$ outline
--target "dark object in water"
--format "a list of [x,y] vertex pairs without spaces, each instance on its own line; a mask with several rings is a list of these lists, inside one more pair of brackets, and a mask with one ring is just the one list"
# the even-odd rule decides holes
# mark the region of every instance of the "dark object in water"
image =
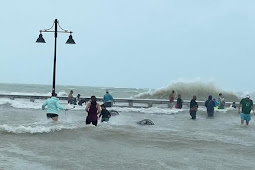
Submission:
[[76,98],[69,98],[68,101],[69,105],[70,104],[78,105],[77,104]]
[[114,116],[119,115],[119,112],[115,110],[107,110],[110,112],[111,116]]
[[78,101],[78,105],[81,106],[82,106],[84,102],[86,105],[86,99],[81,99]]
[[138,121],[137,124],[144,125],[154,125],[153,121],[152,121],[149,119],[143,119],[145,120]]
[[234,108],[236,108],[236,105],[234,101],[232,104],[233,109]]
[[86,99],[82,99],[80,98],[80,94],[78,94],[77,97],[78,105],[81,106],[82,106],[83,103],[87,104],[86,103]]

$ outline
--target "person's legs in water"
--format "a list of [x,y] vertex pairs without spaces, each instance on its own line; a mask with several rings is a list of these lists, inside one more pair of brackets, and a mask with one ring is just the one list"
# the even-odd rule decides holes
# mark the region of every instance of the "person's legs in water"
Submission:
[[90,124],[91,123],[96,126],[97,126],[97,122],[99,122],[97,120],[93,121],[86,119],[86,124]]
[[241,125],[245,124],[244,123],[244,120],[241,119]]
[[245,115],[246,125],[249,125],[249,121],[251,120],[251,115],[249,114],[247,114]]
[[249,121],[251,120],[251,115],[250,114],[246,114],[242,113],[240,114],[241,120],[241,125],[245,124],[244,123],[244,119],[246,121],[246,125],[249,125]]
[[55,121],[58,121],[58,115],[57,114],[47,113],[46,117],[47,115],[47,119],[51,119],[50,118]]
[[192,119],[196,119],[196,111],[192,110],[190,110],[190,115]]
[[86,124],[90,124],[92,122],[90,120],[86,119]]
[[249,121],[247,119],[246,121],[246,125],[249,125]]
[[92,124],[96,126],[97,126],[97,122],[99,121],[95,120],[97,121],[92,121]]
[[241,123],[242,126],[244,123],[244,114],[242,113],[240,113]]
[[214,112],[207,112],[208,116],[209,117],[213,117],[214,116]]
[[174,104],[175,106],[174,102],[170,102],[169,104],[169,108],[173,108]]

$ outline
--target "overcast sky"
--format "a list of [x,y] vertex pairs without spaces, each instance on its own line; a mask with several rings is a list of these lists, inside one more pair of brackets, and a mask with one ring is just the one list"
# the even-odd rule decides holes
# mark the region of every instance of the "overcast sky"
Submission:
[[65,44],[69,34],[59,34],[57,42],[57,66],[56,85],[77,85],[115,87],[156,88],[167,86],[173,81],[181,79],[185,81],[199,78],[203,81],[214,81],[217,86],[224,89],[250,91],[255,90],[255,9],[255,0],[249,0],[75,0],[71,1],[63,0],[46,0],[42,1],[30,0],[2,0],[0,14],[1,29],[0,54],[0,82],[9,83],[52,84],[53,59],[54,51],[54,33],[43,33],[43,37],[47,43],[43,44],[35,43],[41,29],[46,29],[52,26],[54,19],[58,19],[61,27],[73,31],[73,37],[76,43],[74,46]]

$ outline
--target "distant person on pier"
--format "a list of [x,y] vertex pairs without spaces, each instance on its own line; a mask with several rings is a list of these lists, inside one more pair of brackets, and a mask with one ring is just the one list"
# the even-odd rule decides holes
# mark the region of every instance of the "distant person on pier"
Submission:
[[209,95],[208,99],[205,103],[205,108],[206,106],[207,110],[208,117],[213,117],[214,115],[214,110],[215,104],[214,100],[213,100],[211,95]]
[[70,90],[70,92],[68,96],[68,103],[76,105],[76,98],[73,97],[73,90]]
[[[246,125],[249,125],[249,121],[251,120],[251,115],[250,113],[252,109],[254,114],[254,112],[253,101],[251,100],[249,95],[246,96],[246,97],[241,100],[239,105],[238,108],[238,113],[240,114],[241,120],[241,125],[245,124],[244,123],[244,121],[246,121]],[[240,108],[242,107],[242,112],[240,112]]]
[[190,102],[190,113],[191,119],[195,120],[196,118],[196,113],[198,109],[198,105],[196,101],[197,97],[194,95],[192,100]]
[[183,101],[181,98],[181,94],[178,94],[178,96],[176,106],[177,109],[182,109],[182,105]]
[[58,110],[68,110],[63,107],[63,106],[59,104],[59,98],[58,100],[57,95],[56,93],[52,93],[52,97],[48,99],[44,102],[42,106],[42,110],[45,110],[46,105],[47,107],[47,113],[46,115],[49,120],[50,118],[55,121],[58,121]]
[[114,100],[111,94],[110,95],[108,90],[106,90],[106,93],[103,98],[104,102],[104,106],[107,107],[112,107]]
[[98,120],[98,115],[101,111],[101,107],[100,106],[97,102],[97,100],[95,96],[91,96],[91,100],[87,105],[85,111],[88,112],[88,116],[86,118],[86,124],[90,124],[91,123],[96,126],[97,126]]
[[169,96],[169,108],[173,108],[174,104],[175,95],[175,91],[173,90],[171,94]]
[[219,102],[218,107],[218,109],[224,109],[225,105],[225,100],[223,95],[221,94],[223,93],[219,93],[219,97],[218,102]]

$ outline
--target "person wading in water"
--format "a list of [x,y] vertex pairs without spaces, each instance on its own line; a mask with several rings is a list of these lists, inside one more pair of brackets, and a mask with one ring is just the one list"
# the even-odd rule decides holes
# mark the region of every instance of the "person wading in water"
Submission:
[[61,105],[59,103],[59,98],[58,100],[57,95],[56,93],[52,93],[52,97],[48,99],[43,103],[42,107],[43,111],[47,105],[47,113],[46,115],[49,120],[50,118],[55,121],[58,121],[58,110],[69,110],[67,109]]
[[99,104],[98,105],[97,100],[95,96],[91,96],[91,102],[88,103],[86,107],[85,111],[88,112],[88,116],[86,118],[86,124],[90,124],[91,123],[96,126],[97,126],[98,121],[98,117],[97,115],[101,112],[101,108]]

